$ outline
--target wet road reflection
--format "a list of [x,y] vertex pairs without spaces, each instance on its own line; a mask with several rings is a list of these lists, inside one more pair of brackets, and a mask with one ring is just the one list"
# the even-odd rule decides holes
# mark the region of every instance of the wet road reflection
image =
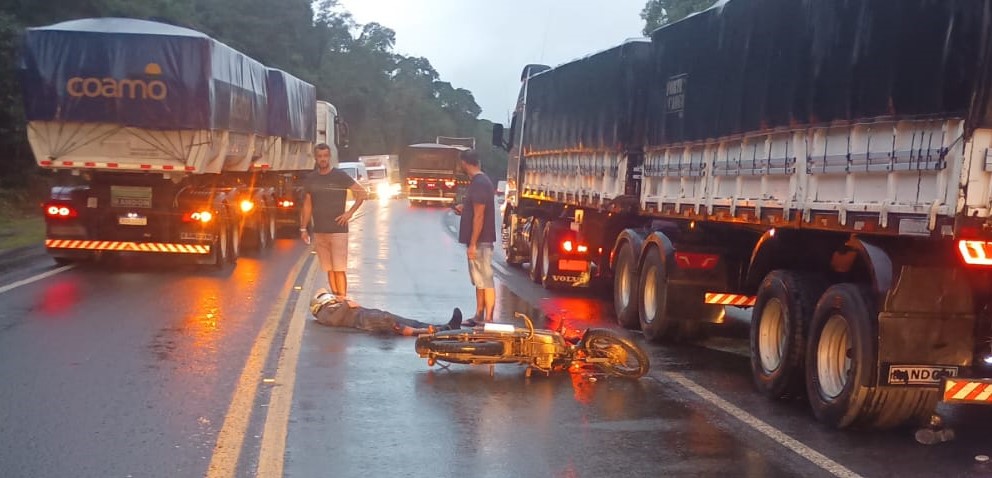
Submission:
[[280,240],[262,257],[244,256],[233,269],[217,271],[163,256],[104,258],[0,294],[0,374],[7,384],[0,391],[0,476],[203,476],[236,381],[261,324],[284,286],[289,271],[304,249],[299,242]]
[[[563,373],[525,378],[523,366],[497,365],[493,377],[488,366],[430,367],[414,353],[411,338],[369,336],[363,333],[321,326],[310,321],[304,333],[287,448],[286,476],[521,476],[559,476],[568,477],[697,475],[792,476],[779,457],[761,455],[762,440],[750,443],[733,436],[653,378],[631,381],[601,378],[594,381],[580,373]],[[371,205],[360,223],[352,228],[351,293],[363,306],[380,308],[421,320],[436,322],[456,306],[466,311],[474,310],[474,291],[468,281],[463,248],[455,243],[447,210],[407,207],[404,201],[391,201],[386,207]],[[601,303],[565,294],[533,301],[497,275],[497,320],[511,322],[513,312],[527,312],[539,327],[581,329],[614,325]],[[816,476],[817,471],[804,469],[800,476]]]

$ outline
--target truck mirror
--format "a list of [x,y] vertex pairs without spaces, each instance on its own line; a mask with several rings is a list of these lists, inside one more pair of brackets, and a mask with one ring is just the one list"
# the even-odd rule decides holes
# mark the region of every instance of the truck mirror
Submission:
[[500,123],[494,123],[492,133],[492,145],[501,148],[501,149],[505,148],[504,141],[504,126]]
[[336,129],[335,139],[337,146],[344,148],[348,148],[349,144],[349,128],[348,123],[344,121],[339,118],[335,118],[335,131]]

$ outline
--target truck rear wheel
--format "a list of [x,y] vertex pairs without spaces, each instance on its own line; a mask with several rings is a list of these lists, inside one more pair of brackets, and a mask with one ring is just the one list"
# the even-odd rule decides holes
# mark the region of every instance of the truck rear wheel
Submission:
[[276,222],[275,214],[274,210],[273,210],[266,213],[267,220],[268,224],[268,243],[271,248],[278,236],[278,230]]
[[774,270],[766,276],[759,287],[751,321],[750,338],[752,377],[757,388],[763,395],[774,399],[789,398],[800,395],[804,390],[804,362],[808,325],[823,287],[815,277],[788,270]]
[[530,267],[529,276],[532,281],[536,283],[541,283],[542,274],[541,267],[543,260],[540,240],[543,223],[535,219],[531,219],[532,222],[530,232],[530,247],[531,251],[530,258]]
[[228,233],[226,225],[221,225],[219,228],[218,234],[212,245],[212,251],[213,257],[211,263],[210,263],[214,268],[219,270],[224,268],[230,263],[229,252]]
[[640,326],[639,313],[638,278],[635,273],[635,268],[633,247],[629,242],[625,242],[620,247],[614,267],[613,301],[617,322],[622,326],[628,329],[635,329]]
[[256,246],[258,251],[261,252],[269,248],[270,242],[268,228],[268,224],[264,214],[264,212],[260,218],[259,216],[256,226]]
[[523,264],[525,256],[521,256],[518,251],[517,236],[517,229],[519,221],[518,217],[515,213],[510,213],[507,220],[504,221],[504,244],[505,260],[508,266],[519,267]]
[[657,247],[650,247],[641,270],[639,285],[639,316],[641,329],[646,339],[653,341],[661,341],[672,337],[677,331],[679,321],[673,317],[668,308],[668,274],[660,252]]
[[241,225],[245,242],[250,249],[255,252],[264,252],[269,246],[269,238],[268,225],[264,216],[255,218],[254,224],[242,222]]
[[556,257],[553,253],[553,251],[549,244],[555,244],[552,230],[550,222],[544,225],[541,243],[541,282],[544,288],[550,290],[559,287],[561,284],[554,279],[554,275],[558,272]]
[[[237,232],[232,230],[228,234],[229,240],[228,261],[232,264],[236,263],[241,253],[241,243],[240,236]],[[225,229],[229,228],[229,225],[224,225]]]
[[815,416],[823,423],[835,428],[855,427],[881,429],[893,428],[911,421],[924,422],[935,409],[937,397],[936,390],[897,388],[882,388],[873,386],[877,356],[877,317],[870,291],[866,287],[848,283],[834,285],[827,289],[817,304],[810,327],[806,364],[807,394]]

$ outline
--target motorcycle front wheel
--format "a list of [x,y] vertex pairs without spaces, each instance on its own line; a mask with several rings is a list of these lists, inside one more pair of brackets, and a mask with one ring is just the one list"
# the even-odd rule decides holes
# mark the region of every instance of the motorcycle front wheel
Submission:
[[605,373],[622,378],[640,378],[649,371],[649,360],[646,353],[632,341],[608,329],[588,329],[578,346],[584,351],[585,356],[591,359],[607,359],[603,361],[592,362]]

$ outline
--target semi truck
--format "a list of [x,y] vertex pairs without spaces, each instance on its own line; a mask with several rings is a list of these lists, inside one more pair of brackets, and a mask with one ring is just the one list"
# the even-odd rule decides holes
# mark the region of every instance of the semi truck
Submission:
[[616,320],[653,341],[689,340],[706,332],[705,321],[718,321],[728,305],[750,309],[750,369],[757,391],[774,400],[805,397],[816,419],[831,427],[889,428],[907,424],[938,424],[937,403],[988,403],[992,394],[992,220],[992,41],[989,2],[906,0],[796,2],[792,0],[728,0],[634,40],[555,67],[528,65],[522,70],[520,95],[508,129],[495,124],[492,143],[509,151],[507,206],[502,225],[506,261],[513,266],[529,263],[530,278],[546,287],[611,287]]
[[419,143],[407,146],[400,158],[401,174],[405,182],[404,191],[411,205],[425,204],[430,205],[438,204],[449,205],[459,200],[462,192],[468,184],[468,179],[461,167],[459,160],[461,152],[471,149],[465,146],[459,146],[436,143]]
[[20,69],[29,144],[39,167],[57,172],[58,183],[43,207],[46,221],[46,248],[56,262],[67,263],[107,253],[154,253],[178,255],[221,268],[234,263],[243,247],[263,251],[275,240],[277,227],[289,220],[298,221],[298,213],[286,213],[299,203],[295,177],[313,167],[313,148],[318,128],[336,151],[334,126],[339,122],[333,106],[316,100],[315,87],[281,70],[270,68],[202,33],[190,29],[155,22],[120,18],[91,18],[26,29]]

